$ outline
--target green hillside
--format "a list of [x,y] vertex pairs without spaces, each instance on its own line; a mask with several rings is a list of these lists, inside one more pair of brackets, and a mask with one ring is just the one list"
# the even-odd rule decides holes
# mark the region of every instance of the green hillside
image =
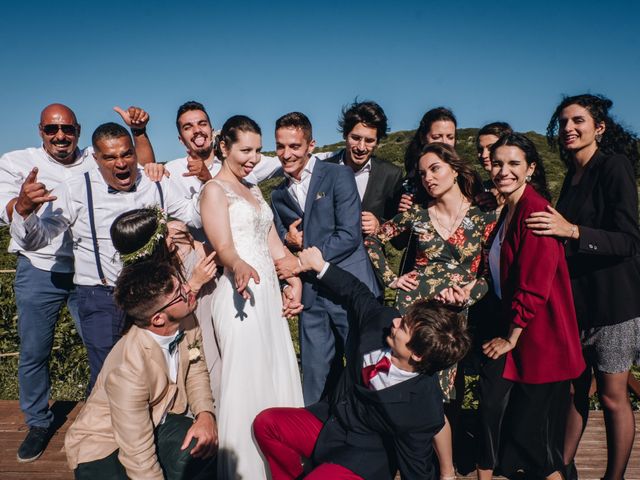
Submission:
[[[549,186],[555,201],[561,187],[563,178],[566,171],[556,151],[551,150],[547,144],[545,136],[535,132],[527,132],[526,135],[534,142],[543,161],[547,175]],[[377,156],[388,160],[404,169],[403,157],[407,146],[416,131],[410,131],[399,131],[391,133],[381,142],[377,150]],[[475,140],[478,129],[474,128],[457,129],[457,136],[458,140],[456,149],[461,156],[473,164],[484,178],[488,178],[486,174],[477,164]],[[335,151],[344,147],[344,141],[316,148],[317,152]],[[275,179],[260,184],[263,192],[268,199],[269,191],[282,180]]]

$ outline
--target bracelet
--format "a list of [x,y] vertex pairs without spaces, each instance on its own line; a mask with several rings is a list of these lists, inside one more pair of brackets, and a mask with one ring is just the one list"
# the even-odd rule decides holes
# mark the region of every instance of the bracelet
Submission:
[[572,239],[574,238],[574,235],[578,228],[578,226],[574,224],[571,227],[570,231],[570,235],[569,238]]
[[134,137],[137,137],[145,134],[146,132],[146,127],[144,128],[131,128],[131,132]]

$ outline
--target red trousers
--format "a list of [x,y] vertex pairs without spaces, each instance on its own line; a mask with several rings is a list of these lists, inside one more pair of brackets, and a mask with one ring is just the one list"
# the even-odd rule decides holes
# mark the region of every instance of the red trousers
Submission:
[[[319,434],[323,426],[322,422],[304,408],[270,408],[260,413],[253,422],[253,429],[255,438],[270,467],[273,480],[293,480],[301,476],[303,472],[301,457],[310,458]],[[306,476],[307,480],[335,479],[340,480],[362,480],[362,478],[343,466],[336,464],[327,463],[320,465]]]

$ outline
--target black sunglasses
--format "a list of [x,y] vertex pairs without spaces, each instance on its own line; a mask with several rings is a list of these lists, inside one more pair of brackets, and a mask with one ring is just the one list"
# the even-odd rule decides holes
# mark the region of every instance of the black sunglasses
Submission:
[[59,130],[62,130],[63,134],[68,135],[76,135],[77,131],[77,127],[75,125],[67,124],[49,124],[41,126],[42,131],[47,135],[51,136],[57,134]]
[[180,284],[177,295],[170,301],[165,305],[156,311],[153,315],[157,314],[173,305],[178,304],[181,300],[188,304],[188,297],[186,293],[185,294],[183,286],[184,285]]

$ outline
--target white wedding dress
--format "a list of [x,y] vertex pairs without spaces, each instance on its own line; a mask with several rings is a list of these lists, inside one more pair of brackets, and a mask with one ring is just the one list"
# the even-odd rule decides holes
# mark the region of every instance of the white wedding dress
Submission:
[[273,214],[257,187],[250,187],[259,204],[259,209],[233,192],[225,182],[212,180],[223,188],[229,205],[228,213],[235,248],[240,257],[258,272],[260,283],[256,285],[251,279],[248,288],[252,298],[246,301],[236,292],[232,274],[226,270],[219,280],[212,299],[212,316],[222,359],[222,373],[219,404],[218,427],[219,439],[218,480],[256,480],[267,478],[267,467],[252,436],[252,422],[257,414],[268,407],[302,407],[303,401],[299,371],[287,321],[283,318],[281,294],[267,240],[269,231],[273,224]]

